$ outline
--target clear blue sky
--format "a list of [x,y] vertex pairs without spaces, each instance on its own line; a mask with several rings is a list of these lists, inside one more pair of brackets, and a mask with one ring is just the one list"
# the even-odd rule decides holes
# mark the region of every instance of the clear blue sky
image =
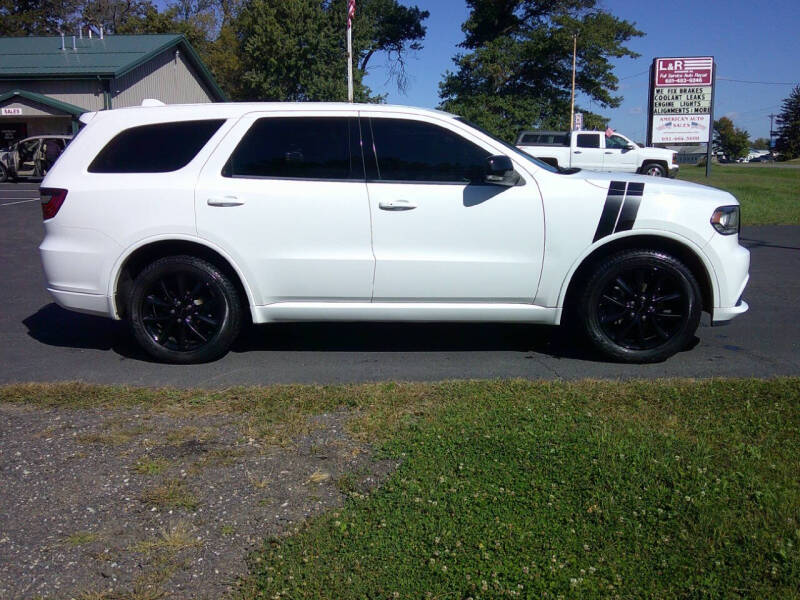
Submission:
[[[612,127],[637,140],[645,138],[648,88],[647,72],[654,56],[714,55],[718,69],[715,117],[728,115],[737,126],[747,129],[753,139],[767,136],[769,127],[768,113],[779,111],[782,100],[789,95],[793,86],[738,83],[720,78],[755,81],[800,83],[800,0],[736,0],[725,2],[710,0],[670,0],[663,2],[642,2],[634,0],[604,0],[600,5],[619,17],[634,22],[646,36],[632,40],[630,47],[641,55],[639,59],[623,59],[615,62],[615,72],[621,80],[619,93],[625,98],[617,109],[603,109],[578,98],[584,106],[610,118]],[[433,108],[439,103],[438,86],[444,72],[453,69],[452,57],[459,52],[458,43],[464,39],[460,26],[469,15],[464,0],[399,0],[404,4],[417,6],[430,12],[424,48],[408,61],[409,85],[405,95],[398,93],[393,83],[386,83],[386,71],[381,58],[376,57],[365,82],[376,92],[388,94],[388,102]]]

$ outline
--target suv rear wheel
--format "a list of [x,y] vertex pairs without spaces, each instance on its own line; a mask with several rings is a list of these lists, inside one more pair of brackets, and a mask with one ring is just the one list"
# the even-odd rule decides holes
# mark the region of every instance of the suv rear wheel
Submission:
[[578,301],[578,313],[589,340],[606,356],[626,362],[655,362],[664,360],[687,346],[699,324],[701,308],[701,293],[696,280],[689,269],[677,259],[663,252],[648,250],[628,250],[609,256],[597,265],[587,282]]
[[210,361],[226,353],[240,331],[242,320],[242,308],[236,288],[226,276],[213,264],[193,256],[172,256],[159,259],[149,265],[136,277],[131,292],[128,312],[136,341],[152,356],[161,361],[184,364]]

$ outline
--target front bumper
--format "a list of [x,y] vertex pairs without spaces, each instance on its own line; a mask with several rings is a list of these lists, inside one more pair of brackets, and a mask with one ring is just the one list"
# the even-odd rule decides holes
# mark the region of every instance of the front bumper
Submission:
[[670,167],[668,177],[671,178],[676,178],[679,171],[679,166],[675,165],[677,166]]

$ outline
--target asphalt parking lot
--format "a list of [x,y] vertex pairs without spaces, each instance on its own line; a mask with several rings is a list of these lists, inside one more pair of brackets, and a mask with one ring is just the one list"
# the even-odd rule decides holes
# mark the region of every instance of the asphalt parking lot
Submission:
[[394,380],[420,381],[465,378],[624,378],[799,375],[800,371],[800,301],[800,227],[788,226],[745,227],[742,238],[752,253],[751,282],[744,296],[752,309],[727,327],[711,328],[705,325],[699,329],[695,346],[658,365],[621,365],[599,360],[556,328],[512,325],[390,324],[287,324],[253,327],[245,333],[229,354],[217,362],[192,367],[155,364],[136,347],[125,323],[64,311],[54,304],[46,292],[37,251],[43,232],[36,183],[0,184],[0,341],[0,383],[79,380],[88,382],[184,386],[226,386],[243,384],[352,382]]

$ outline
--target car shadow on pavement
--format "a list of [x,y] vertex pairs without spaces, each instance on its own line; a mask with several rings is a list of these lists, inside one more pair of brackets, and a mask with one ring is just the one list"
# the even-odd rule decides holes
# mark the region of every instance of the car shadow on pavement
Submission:
[[148,356],[138,347],[129,330],[127,323],[106,318],[65,310],[52,302],[42,307],[35,313],[21,321],[28,328],[28,335],[45,345],[83,349],[111,350],[118,354],[127,358],[142,360],[149,360]]
[[[554,358],[575,359],[594,362],[609,362],[571,328],[521,324],[474,323],[343,323],[286,323],[246,326],[230,351],[237,353],[268,351],[295,352],[508,352],[525,353],[531,360],[538,354]],[[110,350],[125,358],[147,362],[156,362],[138,346],[125,322],[68,311],[51,302],[22,321],[33,339],[50,346],[83,349]],[[696,337],[692,347],[700,341]]]

